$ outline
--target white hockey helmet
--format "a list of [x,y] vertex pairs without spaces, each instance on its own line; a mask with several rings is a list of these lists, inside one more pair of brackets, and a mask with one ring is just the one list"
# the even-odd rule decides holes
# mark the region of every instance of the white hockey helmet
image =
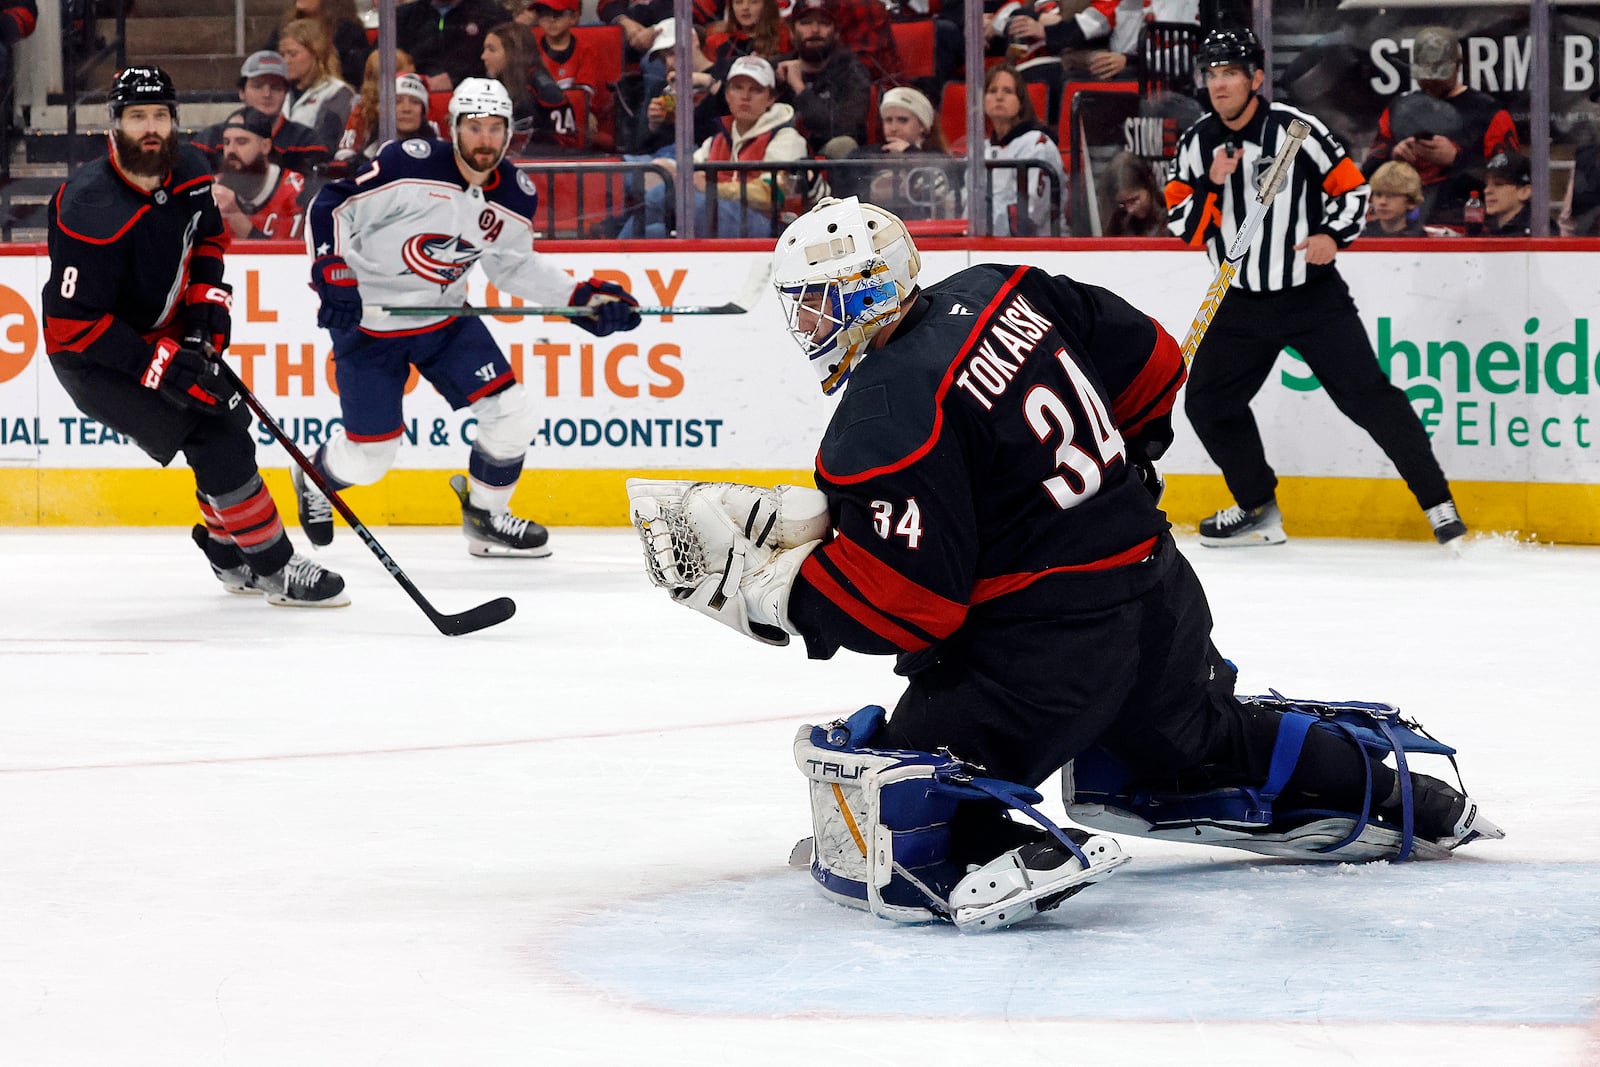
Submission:
[[[892,213],[852,197],[847,199],[823,198],[782,233],[774,253],[773,277],[790,331],[809,358],[826,395],[840,389],[876,334],[901,316],[903,305],[915,287],[921,258],[903,222]],[[807,314],[808,329],[800,325],[803,310]]]
[[458,124],[462,118],[488,116],[504,118],[506,125],[506,138],[499,157],[495,161],[496,167],[509,147],[514,105],[505,86],[496,79],[471,77],[463,80],[453,91],[448,107],[448,116],[452,141],[456,140]]

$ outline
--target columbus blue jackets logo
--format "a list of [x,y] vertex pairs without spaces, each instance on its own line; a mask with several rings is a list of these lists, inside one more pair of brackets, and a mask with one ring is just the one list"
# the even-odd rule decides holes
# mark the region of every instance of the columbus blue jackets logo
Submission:
[[446,287],[455,283],[467,272],[482,253],[482,249],[465,240],[455,236],[434,233],[416,235],[406,241],[402,249],[402,260],[408,271],[425,280]]

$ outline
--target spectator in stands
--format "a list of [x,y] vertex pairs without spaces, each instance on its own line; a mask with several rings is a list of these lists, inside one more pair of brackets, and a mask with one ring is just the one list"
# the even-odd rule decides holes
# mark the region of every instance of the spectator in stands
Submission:
[[[770,62],[758,56],[743,56],[730,69],[724,94],[731,114],[723,119],[722,128],[701,144],[694,154],[694,162],[755,161],[788,162],[805,157],[805,142],[793,126],[794,109],[776,99],[776,78]],[[724,237],[771,237],[776,231],[774,220],[790,182],[785,171],[769,172],[727,171],[715,173],[715,187],[709,189],[705,171],[694,172],[699,234]],[[666,186],[664,182],[648,190],[642,227],[632,218],[619,237],[666,237]],[[707,204],[715,202],[714,222]]]
[[1131,152],[1123,151],[1112,158],[1106,167],[1105,185],[1111,192],[1113,201],[1103,235],[1110,237],[1170,237],[1163,182],[1159,180],[1150,161]]
[[[270,161],[305,175],[332,157],[334,142],[323,142],[315,130],[289,119],[284,112],[288,89],[288,68],[282,56],[274,51],[259,51],[248,56],[242,65],[238,86],[239,97],[242,104],[260,111],[274,120]],[[191,142],[206,153],[213,170],[221,166],[223,123],[218,123],[200,131]]]
[[589,145],[604,150],[610,150],[616,142],[615,111],[612,86],[607,84],[605,59],[594,42],[580,40],[572,31],[580,16],[580,0],[536,0],[529,9],[534,13],[538,34],[538,53],[546,69],[563,90],[580,89],[588,95]]
[[[384,142],[380,141],[379,104],[380,55],[373,53],[367,61],[368,72],[363,81],[358,100],[347,123],[335,160],[345,170],[353,170],[366,160],[375,156]],[[402,140],[417,137],[439,139],[444,135],[427,115],[430,99],[426,84],[413,72],[409,56],[397,50],[395,89],[396,138]]]
[[872,77],[855,52],[841,40],[836,15],[838,0],[796,0],[791,13],[796,56],[779,61],[776,68],[779,83],[788,90],[799,127],[804,131],[811,154],[843,158],[866,141],[866,120],[870,105]]
[[825,7],[835,25],[837,38],[847,50],[854,54],[868,73],[870,82],[882,90],[902,82],[902,65],[892,31],[888,10],[880,0],[795,0],[790,10],[791,22],[796,24],[803,11]]
[[1362,237],[1398,238],[1427,236],[1418,211],[1422,201],[1422,185],[1417,170],[1401,160],[1391,160],[1377,168],[1368,181],[1370,189],[1369,215],[1362,231]]
[[775,64],[792,50],[790,27],[781,16],[777,0],[728,0],[726,17],[708,27],[708,39],[722,38],[714,50],[713,64],[724,73],[733,60],[742,55],[753,54],[762,56]]
[[1560,236],[1595,236],[1600,218],[1600,145],[1587,144],[1578,147],[1574,152],[1573,169],[1565,191],[1558,221]]
[[[1022,168],[1007,167],[991,170],[989,183],[991,223],[994,235],[1032,236],[1058,233],[1065,179],[1059,149],[1037,118],[1021,75],[1009,64],[992,68],[986,77],[983,109],[991,131],[984,144],[985,159],[993,161],[1024,161],[1039,164]],[[1057,194],[1052,206],[1052,188]]]
[[337,145],[355,101],[355,90],[339,76],[338,59],[320,22],[312,19],[296,19],[284,26],[279,42],[279,50],[288,73],[289,91],[284,111],[289,119],[315,130],[320,142],[327,145]]
[[280,21],[279,28],[264,45],[265,50],[273,48],[281,35],[282,27],[297,19],[305,18],[314,19],[320,22],[337,55],[340,77],[350,85],[360,84],[367,59],[372,50],[361,22],[357,15],[354,0],[292,0]]
[[1369,176],[1383,163],[1395,158],[1411,164],[1419,173],[1424,192],[1423,222],[1462,227],[1465,202],[1474,190],[1482,190],[1486,163],[1501,151],[1521,151],[1519,137],[1509,113],[1487,94],[1470,89],[1461,82],[1462,49],[1456,33],[1443,27],[1427,27],[1417,31],[1412,46],[1411,73],[1420,89],[1400,95],[1380,116],[1377,134],[1363,168]]
[[1504,151],[1496,155],[1487,165],[1483,193],[1486,226],[1483,235],[1487,237],[1526,237],[1531,235],[1531,203],[1532,187],[1531,164],[1527,157],[1515,151]]
[[0,139],[0,150],[9,153],[9,134],[14,108],[13,94],[15,71],[13,52],[18,41],[32,34],[36,25],[38,12],[35,0],[6,0],[0,7],[0,107],[4,107],[4,114],[0,116],[0,131],[5,134]]
[[[941,163],[931,160],[927,166],[897,167],[876,172],[859,170],[832,170],[828,180],[834,196],[845,197],[856,195],[905,219],[934,219],[955,217],[959,197],[961,164],[951,161]],[[889,89],[880,99],[879,114],[883,143],[864,147],[851,154],[854,159],[873,159],[939,156],[948,158],[949,152],[930,100],[917,89],[902,86]]]
[[506,21],[489,30],[485,36],[482,56],[487,76],[504,84],[514,106],[509,154],[519,156],[568,154],[582,147],[585,137],[577,128],[572,106],[564,91],[545,69],[533,31],[513,21]]
[[415,0],[397,7],[395,18],[396,46],[409,52],[432,92],[448,92],[466,78],[485,76],[482,62],[483,36],[491,28],[507,20],[507,10],[495,0]]
[[1058,114],[1062,90],[1067,77],[1067,69],[1061,48],[1052,49],[1047,41],[1047,30],[1062,22],[1064,17],[1060,5],[1054,0],[1022,0],[1006,4],[999,9],[990,24],[991,29],[1001,34],[1007,40],[1006,63],[1015,68],[1027,84],[1044,84],[1048,90],[1048,110],[1051,115]]
[[[1091,48],[1082,54],[1081,62],[1089,78],[1098,82],[1140,77],[1141,71],[1141,41],[1146,23],[1153,22],[1199,24],[1199,0],[1120,0],[1113,17],[1110,37],[1102,48]],[[1074,59],[1069,57],[1066,61],[1069,68],[1073,66]]]
[[308,199],[306,177],[270,162],[273,119],[257,109],[246,107],[233,112],[224,122],[222,167],[215,177],[212,193],[224,221],[235,238],[300,239]]

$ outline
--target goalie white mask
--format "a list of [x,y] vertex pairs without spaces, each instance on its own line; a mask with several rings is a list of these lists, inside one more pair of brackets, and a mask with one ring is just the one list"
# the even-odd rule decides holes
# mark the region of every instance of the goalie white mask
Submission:
[[809,358],[826,395],[841,388],[877,333],[901,316],[903,305],[915,287],[921,258],[902,221],[890,212],[852,197],[842,200],[826,197],[788,227],[780,237],[774,254],[773,275],[789,330]]
[[471,77],[463,80],[452,94],[448,107],[448,115],[452,139],[457,145],[456,152],[460,155],[458,129],[461,119],[472,117],[501,117],[505,124],[505,132],[499,155],[487,170],[492,172],[503,158],[510,145],[510,134],[513,117],[513,105],[507,90],[502,83],[495,79]]

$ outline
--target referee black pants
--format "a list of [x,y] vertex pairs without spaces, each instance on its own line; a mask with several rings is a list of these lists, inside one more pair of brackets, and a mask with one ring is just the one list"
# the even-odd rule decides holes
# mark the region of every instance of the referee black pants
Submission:
[[1345,282],[1331,269],[1320,278],[1291,289],[1266,294],[1233,289],[1222,303],[1192,362],[1184,409],[1203,446],[1220,469],[1237,504],[1254,508],[1273,499],[1278,478],[1266,458],[1258,427],[1249,405],[1266,380],[1281,349],[1291,346],[1301,355],[1340,412],[1366,431],[1388,456],[1424,510],[1451,499],[1449,485],[1433,453],[1427,434],[1402,391],[1384,376]]

